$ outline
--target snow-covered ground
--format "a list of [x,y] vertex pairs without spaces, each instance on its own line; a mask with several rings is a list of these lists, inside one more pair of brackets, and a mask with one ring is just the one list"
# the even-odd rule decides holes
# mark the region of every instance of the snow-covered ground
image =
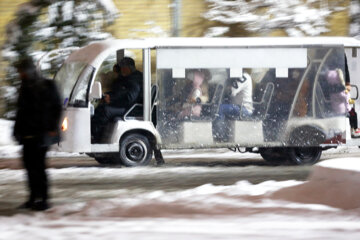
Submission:
[[[252,184],[247,181],[240,181],[234,184],[221,186],[208,184],[197,187],[178,190],[135,189],[129,186],[118,189],[95,189],[86,193],[101,196],[97,200],[83,201],[67,201],[70,203],[58,204],[46,212],[33,214],[25,213],[0,217],[0,239],[148,239],[296,239],[360,239],[360,159],[354,158],[337,158],[338,159],[324,161],[314,166],[309,178],[306,182],[292,180],[286,181],[266,181],[259,184]],[[107,181],[120,182],[130,178],[136,179],[145,174],[154,176],[192,171],[218,171],[218,168],[188,168],[184,167],[164,168],[135,168],[131,169],[121,168],[95,168],[75,168],[49,169],[52,181],[78,181],[81,176],[91,177],[92,181]],[[17,187],[24,183],[24,170],[2,169],[0,173],[0,199],[6,199],[17,191],[22,191],[25,195],[25,189]],[[4,146],[0,150],[0,156],[13,157],[18,153],[8,150],[17,147],[4,136],[7,132],[11,133],[11,122],[1,120],[0,125],[6,127],[0,129],[2,136],[1,142]],[[203,151],[197,154],[191,151],[182,151],[183,157],[196,158],[205,158],[210,155]],[[337,150],[331,150],[327,155],[359,151],[355,148],[342,148]],[[75,199],[85,193],[76,192],[68,196],[69,199]],[[218,153],[219,159],[230,156],[234,153]],[[176,157],[177,153],[167,153],[167,157]],[[14,185],[12,189],[4,187],[10,182]],[[250,153],[247,157],[257,156]]]
[[[325,161],[316,166],[309,180],[305,182],[291,180],[282,182],[268,181],[258,184],[252,184],[246,181],[240,181],[232,185],[218,186],[207,184],[194,188],[175,191],[154,190],[146,191],[139,189],[123,188],[110,193],[105,189],[86,192],[95,195],[114,195],[109,198],[58,205],[44,213],[26,214],[19,214],[9,217],[0,217],[0,239],[158,239],[306,239],[360,239],[360,192],[358,186],[360,176],[358,159],[343,159]],[[165,169],[161,168],[118,169],[70,168],[68,169],[50,169],[50,175],[55,183],[61,179],[80,181],[76,176],[92,175],[95,181],[104,180],[104,175],[115,182],[130,178],[136,178],[143,174],[171,174],[171,171],[186,171],[186,168]],[[23,179],[23,172],[19,170],[0,170],[0,186],[10,181],[16,184]],[[85,193],[79,192],[67,197],[75,199]],[[6,198],[7,194],[1,191],[0,198]],[[349,163],[350,168],[343,167],[345,162]]]

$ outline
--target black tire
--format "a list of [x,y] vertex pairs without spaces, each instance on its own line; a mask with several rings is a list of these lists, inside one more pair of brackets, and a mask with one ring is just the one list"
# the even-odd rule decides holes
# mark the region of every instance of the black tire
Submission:
[[106,165],[120,165],[119,160],[114,157],[96,157],[95,159],[99,164]]
[[287,154],[284,148],[279,147],[275,148],[260,148],[259,151],[260,154],[264,160],[272,164],[278,165],[283,164],[287,162],[288,158]]
[[146,136],[139,134],[133,133],[135,134],[130,134],[126,136],[122,140],[120,144],[120,152],[119,154],[120,158],[120,162],[124,165],[128,167],[143,166],[147,166],[150,162],[152,158],[152,153],[153,151],[149,140]]
[[95,159],[99,164],[108,165],[119,165],[121,164],[118,157],[116,156],[119,154],[115,153],[95,153],[93,154],[87,154],[91,157],[95,158]]
[[293,147],[288,149],[289,160],[294,164],[297,165],[310,165],[314,164],[319,161],[320,157],[321,157],[322,149],[319,147]]
[[318,146],[326,141],[326,134],[319,128],[315,126],[304,125],[293,130],[290,136],[288,143],[289,146],[296,146],[301,147],[305,146],[309,147],[314,146]]

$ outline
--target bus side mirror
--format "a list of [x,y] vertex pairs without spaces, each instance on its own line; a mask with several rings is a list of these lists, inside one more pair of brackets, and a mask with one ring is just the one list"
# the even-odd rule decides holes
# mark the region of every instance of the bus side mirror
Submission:
[[102,90],[101,83],[97,81],[93,83],[93,85],[90,92],[90,98],[93,99],[101,99],[102,97]]

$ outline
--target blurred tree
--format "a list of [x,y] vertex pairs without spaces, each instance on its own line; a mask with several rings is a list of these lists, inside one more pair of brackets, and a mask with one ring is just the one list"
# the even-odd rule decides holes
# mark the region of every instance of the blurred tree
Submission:
[[206,34],[208,36],[229,36],[227,35],[235,32],[240,37],[241,31],[245,37],[252,34],[261,35],[267,35],[274,31],[284,30],[285,35],[292,36],[315,36],[330,31],[327,27],[328,22],[326,18],[330,16],[332,12],[346,10],[343,6],[345,0],[334,1],[312,0],[206,0],[209,4],[209,9],[204,15],[205,18],[214,22],[214,27],[210,28]]
[[352,36],[359,38],[360,38],[360,0],[353,0],[351,1],[350,12],[351,21],[350,26],[350,31],[349,35]]
[[[7,104],[7,109],[4,117],[13,118],[13,113],[14,103],[17,97],[15,93],[20,84],[16,71],[14,67],[14,63],[24,56],[31,56],[34,60],[38,60],[44,53],[54,49],[78,46],[82,46],[93,41],[106,39],[112,37],[111,34],[104,32],[105,27],[112,23],[119,14],[112,0],[32,0],[27,3],[20,5],[13,21],[7,25],[7,32],[6,41],[3,47],[2,52],[3,60],[8,62],[5,79],[7,87],[3,87],[5,100]],[[60,66],[62,59],[52,57],[50,62],[45,61],[42,67],[43,73],[47,76],[53,75]]]

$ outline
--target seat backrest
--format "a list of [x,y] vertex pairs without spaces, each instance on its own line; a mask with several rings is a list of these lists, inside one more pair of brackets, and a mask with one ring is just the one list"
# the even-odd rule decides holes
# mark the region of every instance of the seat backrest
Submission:
[[[142,118],[143,104],[135,103],[124,115],[124,119],[129,119],[138,118],[138,119]],[[158,86],[155,84],[151,86],[151,113],[153,110],[157,100],[158,90]]]
[[268,110],[270,104],[274,89],[274,84],[272,83],[268,83],[264,92],[264,94],[261,103],[261,111],[262,109],[261,115],[262,120],[265,116]]
[[159,88],[157,84],[153,84],[151,87],[151,111],[153,111],[155,105],[156,105],[158,94],[158,90]]
[[214,94],[212,98],[211,103],[215,104],[219,104],[221,99],[222,99],[223,91],[224,88],[222,84],[218,84],[216,87],[216,88],[214,92]]
[[263,120],[265,117],[269,108],[270,104],[274,89],[274,84],[270,82],[271,83],[267,83],[264,93],[260,102],[252,104],[256,105],[258,106],[254,108],[257,110],[253,113],[252,119],[261,120]]
[[216,87],[215,91],[210,104],[210,115],[213,119],[215,116],[219,111],[219,109],[220,103],[223,97],[224,90],[224,86],[222,84],[218,84]]

